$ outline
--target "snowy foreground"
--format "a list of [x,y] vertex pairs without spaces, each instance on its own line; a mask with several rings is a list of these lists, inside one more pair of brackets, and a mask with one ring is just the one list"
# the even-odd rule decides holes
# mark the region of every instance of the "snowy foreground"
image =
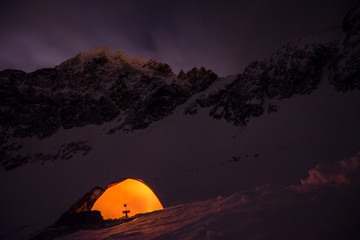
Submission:
[[[299,96],[279,103],[280,110],[275,114],[266,114],[250,122],[246,129],[238,130],[224,121],[210,119],[205,111],[191,117],[183,114],[184,109],[188,104],[178,107],[172,115],[151,125],[147,129],[127,134],[105,135],[103,131],[107,126],[89,126],[60,131],[46,140],[23,139],[24,148],[46,152],[69,141],[88,140],[94,149],[87,156],[77,155],[71,160],[62,162],[50,162],[43,165],[32,164],[0,174],[0,186],[2,193],[0,204],[0,239],[27,239],[30,234],[38,233],[56,222],[69,207],[95,186],[105,186],[118,177],[140,177],[153,188],[166,208],[165,210],[140,217],[133,221],[108,229],[78,232],[65,237],[72,239],[100,239],[108,237],[130,239],[181,239],[202,238],[238,239],[241,234],[243,239],[251,239],[260,234],[265,234],[264,239],[273,239],[276,233],[276,239],[312,239],[307,235],[329,240],[327,233],[335,239],[356,239],[355,225],[360,222],[352,219],[360,215],[358,209],[358,186],[354,183],[341,185],[333,184],[317,187],[306,192],[282,187],[296,184],[307,177],[306,172],[318,165],[329,166],[329,170],[339,173],[332,163],[359,151],[360,119],[358,108],[360,92],[338,93],[323,80],[317,91],[311,95]],[[317,176],[313,170],[312,179]],[[193,204],[177,206],[186,203]],[[215,199],[219,195],[224,197]],[[340,234],[348,235],[344,238]]]
[[265,185],[248,192],[236,193],[228,197],[219,197],[215,199],[176,206],[141,216],[132,221],[105,229],[80,231],[59,239],[360,239],[360,210],[359,206],[360,196],[360,176],[359,172],[360,162],[360,151],[359,155],[333,163],[319,165],[309,171],[309,177],[301,181],[301,185],[293,185],[285,188],[278,185]]

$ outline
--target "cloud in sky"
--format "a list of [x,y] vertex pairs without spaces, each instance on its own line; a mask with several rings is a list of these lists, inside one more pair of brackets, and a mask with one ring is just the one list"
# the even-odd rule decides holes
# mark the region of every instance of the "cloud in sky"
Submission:
[[180,70],[203,65],[222,75],[239,73],[250,61],[267,56],[282,45],[303,35],[319,31],[340,23],[346,13],[357,1],[353,0],[341,1],[334,0],[296,1],[277,0],[273,1],[225,1],[208,3],[208,1],[132,1],[128,0],[116,1],[71,1],[67,0],[43,1],[4,1],[0,2],[0,53],[0,69],[15,68],[30,71],[43,67],[52,67],[82,51],[86,51],[104,44],[114,51],[120,49],[131,55],[136,55],[146,58],[153,58],[169,64],[176,73]]

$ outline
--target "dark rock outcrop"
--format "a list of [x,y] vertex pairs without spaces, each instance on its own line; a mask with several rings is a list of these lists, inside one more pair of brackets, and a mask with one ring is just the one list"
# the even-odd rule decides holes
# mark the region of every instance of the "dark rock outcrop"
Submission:
[[316,89],[323,73],[330,72],[330,81],[338,91],[360,90],[360,7],[353,10],[348,14],[343,23],[343,29],[347,35],[342,46],[339,46],[340,39],[327,39],[319,42],[316,36],[305,37],[286,45],[273,54],[270,58],[259,61],[255,61],[247,66],[242,74],[239,75],[234,81],[217,91],[201,96],[185,108],[184,114],[193,114],[197,113],[199,107],[205,107],[210,108],[209,115],[216,119],[223,118],[237,126],[245,126],[250,118],[262,115],[264,111],[271,112],[275,112],[279,108],[273,103],[273,100],[279,100],[291,97],[296,94],[310,94]]
[[43,152],[38,152],[23,154],[19,153],[19,151],[22,147],[22,145],[18,143],[4,144],[0,149],[0,166],[7,170],[11,170],[21,166],[28,163],[32,163],[39,162],[42,164],[49,161],[63,161],[71,159],[74,155],[79,154],[86,156],[92,149],[88,141],[74,141],[69,143],[58,146],[55,151],[47,153]]
[[159,63],[154,60],[145,61],[139,58],[130,58],[121,52],[111,53],[105,46],[88,52],[82,53],[54,68],[42,69],[29,73],[16,70],[6,70],[0,72],[0,97],[1,103],[0,122],[3,129],[2,135],[8,135],[9,129],[14,129],[13,136],[21,138],[35,136],[41,139],[50,136],[61,127],[66,129],[93,124],[99,125],[121,116],[124,118],[120,129],[132,130],[145,127],[153,121],[161,119],[170,114],[175,107],[185,102],[191,95],[208,87],[217,77],[214,73],[203,68],[199,70],[195,68],[187,73],[185,79],[179,80],[167,64]]
[[317,85],[320,81],[323,68],[327,63],[327,59],[331,58],[336,51],[334,45],[330,43],[325,45],[307,43],[303,38],[298,40],[283,47],[269,58],[261,61],[255,61],[247,66],[242,74],[239,75],[235,80],[219,91],[198,99],[184,111],[190,114],[196,112],[196,107],[211,107],[209,115],[217,119],[223,118],[237,126],[245,126],[250,118],[262,115],[264,111],[264,99],[279,99],[289,98],[296,94],[309,94],[316,89]]
[[45,229],[39,233],[30,236],[30,239],[52,239],[66,235],[70,234],[79,230],[96,229],[103,229],[124,223],[125,222],[132,221],[136,217],[124,218],[116,219],[104,220],[100,212],[91,210],[95,202],[103,193],[105,190],[99,187],[94,187],[91,191],[87,193],[75,203],[71,206],[69,210],[62,215],[53,225]]
[[35,159],[60,159],[56,157],[43,156],[31,158],[14,153],[22,147],[9,142],[10,137],[20,138],[35,137],[42,139],[52,135],[60,128],[68,129],[92,124],[99,125],[112,121],[117,123],[106,132],[110,134],[119,131],[130,132],[134,130],[146,128],[150,124],[172,114],[174,109],[195,94],[200,92],[204,93],[185,108],[185,114],[196,114],[199,108],[209,108],[209,115],[217,119],[223,118],[237,126],[245,126],[250,118],[259,116],[266,112],[277,112],[276,101],[292,97],[297,94],[310,94],[316,89],[323,73],[329,72],[329,80],[338,91],[360,90],[360,7],[349,12],[343,22],[343,30],[346,35],[344,40],[336,39],[316,40],[316,36],[309,36],[285,45],[267,59],[255,61],[247,66],[242,74],[238,75],[235,80],[219,89],[208,93],[204,91],[218,79],[217,75],[210,70],[194,68],[186,73],[182,71],[176,76],[168,65],[151,60],[144,60],[138,57],[129,57],[120,51],[112,53],[104,46],[78,55],[53,68],[41,69],[31,73],[15,70],[0,71],[0,143],[1,165],[7,169],[12,169]]
[[181,70],[178,75],[178,78],[183,81],[184,81],[185,85],[186,88],[192,93],[194,93],[202,91],[208,88],[218,77],[215,73],[210,70],[206,70],[204,67],[200,67],[200,69],[199,69],[195,67],[194,68],[187,72],[186,73]]
[[105,220],[104,221],[99,211],[87,211],[85,212],[74,213],[62,216],[55,224],[51,226],[36,234],[29,236],[29,239],[34,240],[50,240],[65,236],[80,230],[84,230],[105,229],[111,227],[130,221],[134,220],[134,217],[129,218],[125,219]]
[[[185,79],[179,79],[172,71],[169,65],[152,60],[144,60],[138,57],[129,57],[120,51],[112,53],[105,47],[100,47],[87,52],[81,53],[53,68],[42,69],[29,73],[17,70],[8,70],[0,71],[0,149],[5,157],[1,159],[2,166],[9,170],[17,167],[27,162],[33,162],[35,157],[23,156],[18,154],[14,155],[1,148],[6,145],[10,137],[20,138],[35,137],[42,139],[50,136],[62,128],[66,129],[85,126],[91,124],[100,125],[106,122],[117,120],[118,125],[107,132],[112,133],[121,130],[127,132],[146,127],[153,122],[161,119],[171,114],[178,105],[183,103],[192,95],[208,87],[218,77],[213,73],[202,68],[190,71]],[[45,156],[40,159],[54,159],[58,156]]]
[[336,48],[333,43],[321,44],[315,44],[307,43],[305,39],[299,39],[299,40],[285,46],[271,56],[267,63],[264,73],[264,89],[270,98],[276,98],[280,99],[285,98],[289,98],[296,94],[309,94],[315,90],[323,72],[323,68],[327,63],[328,59],[333,57],[334,52],[336,52]]
[[337,89],[344,92],[350,90],[360,90],[360,24],[360,7],[357,8],[350,11],[345,18],[343,22],[343,29],[346,34],[346,36],[343,42],[343,50],[335,60],[331,67],[332,67],[333,75],[331,79],[331,83],[334,84]]

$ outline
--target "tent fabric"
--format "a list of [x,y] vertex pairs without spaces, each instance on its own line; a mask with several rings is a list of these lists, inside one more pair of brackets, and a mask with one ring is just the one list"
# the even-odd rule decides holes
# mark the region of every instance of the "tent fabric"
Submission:
[[[117,179],[113,181],[106,186],[105,190],[108,188],[113,186],[129,178],[120,178],[118,179]],[[139,181],[145,184],[145,182],[141,179],[133,179]]]
[[100,211],[103,218],[106,219],[115,219],[120,218],[125,216],[124,211],[130,211],[127,216],[133,216],[137,214],[142,213],[150,212],[163,209],[163,206],[158,198],[151,188],[147,185],[140,179],[135,179],[127,178],[114,183],[109,184],[104,192],[97,200],[94,204],[91,210],[96,210]]

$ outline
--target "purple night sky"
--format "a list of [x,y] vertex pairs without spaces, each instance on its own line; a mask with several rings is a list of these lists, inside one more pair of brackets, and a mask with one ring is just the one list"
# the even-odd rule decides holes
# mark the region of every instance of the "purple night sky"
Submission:
[[206,1],[133,1],[126,0],[106,1],[38,1],[5,0],[0,2],[0,53],[0,70],[9,68],[25,70],[29,72],[40,68],[53,67],[83,51],[105,44],[113,51],[120,49],[131,56],[136,55],[146,58],[153,58],[169,64],[177,74],[181,69],[187,70],[195,66],[204,66],[211,69],[221,76],[238,73],[251,61],[266,57],[284,44],[306,34],[314,33],[339,24],[346,13],[357,1],[353,0],[323,0],[309,1],[299,0],[289,1],[285,0],[267,1],[217,1],[213,3]]

